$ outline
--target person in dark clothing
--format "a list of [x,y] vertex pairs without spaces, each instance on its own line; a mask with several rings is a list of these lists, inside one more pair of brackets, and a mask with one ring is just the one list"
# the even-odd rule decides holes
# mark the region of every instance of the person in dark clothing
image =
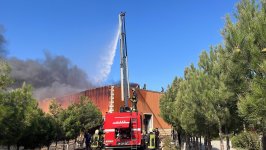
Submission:
[[145,131],[143,131],[142,135],[143,149],[146,150],[146,144],[147,146],[146,141],[148,141],[147,135]]
[[150,133],[146,134],[145,133],[144,139],[145,143],[144,148],[146,150],[148,148],[149,142]]
[[137,112],[138,111],[137,108],[137,103],[138,101],[136,92],[135,88],[132,89],[133,93],[132,98],[130,99],[132,103],[132,110],[133,112]]
[[155,134],[156,147],[159,148],[160,144],[160,140],[159,135],[160,137],[160,133],[157,127],[154,132]]
[[84,137],[85,138],[86,150],[90,150],[92,148],[90,148],[91,134],[89,132],[85,132]]

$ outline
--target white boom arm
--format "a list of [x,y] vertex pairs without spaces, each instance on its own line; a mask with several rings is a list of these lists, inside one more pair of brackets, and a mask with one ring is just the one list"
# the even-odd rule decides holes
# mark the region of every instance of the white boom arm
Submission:
[[130,97],[129,87],[128,72],[128,65],[127,48],[126,37],[125,20],[125,12],[121,12],[119,15],[120,34],[120,64],[121,82],[121,95],[122,101],[126,102],[125,103],[125,107],[128,107],[128,100]]

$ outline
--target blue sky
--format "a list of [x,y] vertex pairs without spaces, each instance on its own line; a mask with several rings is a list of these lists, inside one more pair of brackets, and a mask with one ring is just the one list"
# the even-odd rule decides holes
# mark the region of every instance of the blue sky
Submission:
[[[220,32],[224,25],[226,14],[232,14],[235,10],[237,0],[223,1],[206,0],[204,1],[188,1],[169,0],[165,1],[145,0],[124,1],[120,0],[90,0],[37,0],[0,0],[0,24],[4,26],[5,30],[5,35],[7,42],[6,46],[9,52],[9,57],[15,56],[21,59],[44,59],[43,51],[48,50],[54,55],[63,55],[70,59],[72,63],[77,65],[86,71],[91,81],[96,77],[101,76],[99,71],[103,60],[102,57],[108,53],[108,46],[114,39],[118,23],[118,14],[122,11],[126,11],[126,23],[128,50],[129,76],[129,80],[140,84],[142,86],[145,82],[149,90],[160,90],[162,86],[165,88],[171,83],[175,76],[183,76],[184,69],[192,63],[197,63],[198,57],[202,50],[208,50],[211,45],[215,45],[222,42],[222,37]],[[101,84],[111,84],[120,80],[119,65],[119,49],[117,48],[110,74]]]

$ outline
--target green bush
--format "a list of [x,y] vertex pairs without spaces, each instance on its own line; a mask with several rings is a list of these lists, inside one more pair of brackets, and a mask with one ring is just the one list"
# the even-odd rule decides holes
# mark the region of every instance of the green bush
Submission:
[[163,146],[162,146],[164,150],[175,150],[180,149],[176,147],[172,140],[170,136],[167,136],[162,139]]
[[237,135],[232,137],[231,142],[232,140],[232,147],[234,148],[241,149],[256,150],[260,150],[260,142],[259,135],[254,132],[241,132],[241,133]]

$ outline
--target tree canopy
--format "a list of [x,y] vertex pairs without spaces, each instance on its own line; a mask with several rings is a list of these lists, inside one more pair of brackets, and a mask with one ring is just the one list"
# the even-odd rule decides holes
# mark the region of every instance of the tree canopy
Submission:
[[[203,51],[199,57],[198,65],[196,66],[193,64],[184,70],[184,75],[182,78],[175,78],[173,82],[168,88],[160,100],[161,115],[163,119],[174,127],[178,125],[187,134],[195,136],[199,135],[210,136],[221,135],[226,132],[233,133],[239,133],[245,126],[248,130],[251,127],[255,128],[257,132],[265,134],[265,130],[266,98],[265,100],[266,83],[265,79],[266,55],[266,5],[265,1],[245,0],[241,0],[237,5],[237,10],[234,14],[233,19],[228,15],[226,18],[225,26],[222,33],[224,40],[220,45],[212,46],[209,51]],[[177,86],[177,79],[179,81]]]
[[24,146],[24,148],[33,148],[45,146],[49,146],[53,142],[63,140],[75,139],[81,132],[102,125],[102,115],[99,109],[86,97],[81,97],[79,102],[71,104],[67,109],[62,109],[60,105],[54,100],[51,102],[50,109],[51,114],[45,114],[38,106],[38,101],[32,97],[32,87],[24,82],[22,86],[23,87],[14,89],[8,86],[13,83],[10,77],[10,68],[6,62],[1,59],[0,62],[0,132],[0,145],[4,145],[9,146],[13,145],[20,146]]

